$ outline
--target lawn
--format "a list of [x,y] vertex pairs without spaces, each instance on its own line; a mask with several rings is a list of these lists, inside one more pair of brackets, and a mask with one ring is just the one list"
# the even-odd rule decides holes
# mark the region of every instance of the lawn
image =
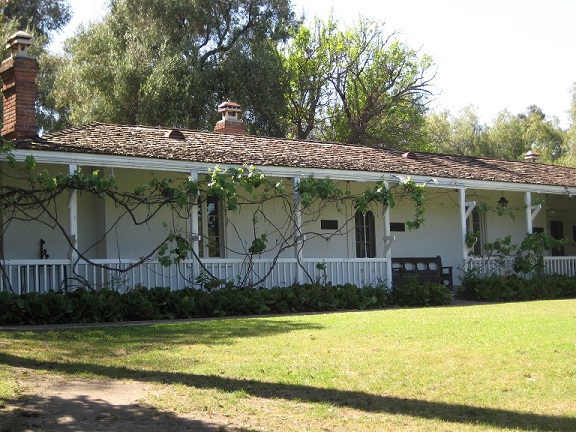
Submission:
[[159,411],[199,418],[231,419],[244,430],[265,431],[455,431],[539,430],[546,431],[576,431],[576,300],[535,302],[271,317],[213,320],[171,324],[31,331],[0,331],[0,399],[18,397],[14,374],[23,368],[31,374],[51,374],[99,379],[110,378],[153,384],[157,390],[145,398],[144,404]]

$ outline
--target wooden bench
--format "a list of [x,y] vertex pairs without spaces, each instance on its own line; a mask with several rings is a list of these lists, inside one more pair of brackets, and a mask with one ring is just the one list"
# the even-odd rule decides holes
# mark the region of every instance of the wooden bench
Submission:
[[400,285],[405,282],[408,275],[416,275],[420,280],[440,283],[446,285],[452,292],[453,286],[452,267],[442,266],[441,256],[433,257],[412,257],[392,258],[393,283]]

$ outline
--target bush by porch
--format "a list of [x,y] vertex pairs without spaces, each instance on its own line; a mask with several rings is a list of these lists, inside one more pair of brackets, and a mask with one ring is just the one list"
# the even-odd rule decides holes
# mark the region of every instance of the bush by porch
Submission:
[[174,291],[163,287],[147,288],[139,286],[124,293],[108,289],[93,291],[79,289],[69,292],[58,292],[50,291],[44,294],[32,293],[17,295],[0,291],[0,325],[17,324],[40,324],[106,322],[236,316],[348,310],[380,309],[397,305],[404,306],[424,306],[450,304],[451,298],[449,290],[443,285],[426,282],[413,281],[390,291],[383,286],[370,286],[358,287],[352,284],[335,285],[329,284],[296,284],[288,287],[262,288],[243,288],[225,287],[212,290],[191,288]]

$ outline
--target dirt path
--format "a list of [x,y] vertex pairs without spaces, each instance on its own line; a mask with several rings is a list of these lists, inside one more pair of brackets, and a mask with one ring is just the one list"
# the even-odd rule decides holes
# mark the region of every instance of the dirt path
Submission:
[[63,376],[34,374],[24,369],[15,369],[19,392],[18,397],[5,401],[3,407],[0,403],[0,432],[57,432],[76,431],[138,432],[173,431],[218,432],[240,430],[230,425],[226,425],[225,421],[213,423],[214,419],[200,420],[161,411],[146,405],[145,400],[148,395],[164,391],[163,386],[131,381],[124,381],[108,379],[69,379]]

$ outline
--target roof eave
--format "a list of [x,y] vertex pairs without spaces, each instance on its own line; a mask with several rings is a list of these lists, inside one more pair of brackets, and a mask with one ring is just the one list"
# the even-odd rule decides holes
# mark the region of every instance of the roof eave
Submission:
[[[313,176],[317,178],[328,178],[341,181],[366,182],[388,181],[393,183],[403,181],[408,178],[432,188],[455,189],[474,189],[557,194],[576,193],[576,186],[570,187],[552,185],[493,181],[414,175],[404,173],[392,172],[357,171],[333,169],[323,169],[299,167],[263,166],[254,166],[268,176],[284,178],[303,177]],[[16,160],[23,161],[31,155],[40,163],[88,166],[105,166],[111,168],[122,168],[184,173],[207,173],[217,165],[223,168],[237,168],[243,165],[235,164],[214,164],[199,162],[126,156],[117,156],[100,154],[76,153],[32,150],[13,150],[13,154]]]

